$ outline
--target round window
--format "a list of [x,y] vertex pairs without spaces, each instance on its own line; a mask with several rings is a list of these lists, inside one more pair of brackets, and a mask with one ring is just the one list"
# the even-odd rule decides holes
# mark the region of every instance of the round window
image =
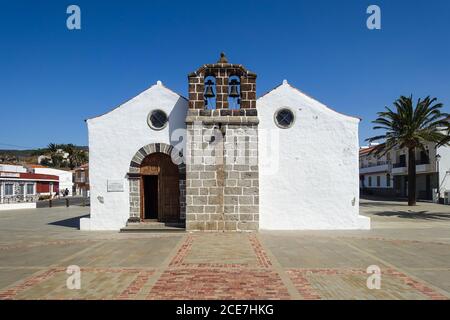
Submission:
[[288,128],[292,126],[294,122],[295,118],[294,114],[290,109],[286,108],[280,108],[275,114],[275,122],[278,127],[283,128]]
[[168,120],[168,118],[167,114],[163,111],[158,109],[159,110],[153,110],[148,116],[147,122],[151,128],[157,130],[161,130],[165,128],[167,124]]

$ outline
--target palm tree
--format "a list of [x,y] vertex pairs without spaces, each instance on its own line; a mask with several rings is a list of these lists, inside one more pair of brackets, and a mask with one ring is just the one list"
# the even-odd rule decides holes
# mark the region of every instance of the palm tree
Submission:
[[52,153],[56,153],[60,147],[59,145],[54,143],[50,143],[49,145],[48,143],[47,149],[46,147],[47,151],[47,152]]
[[59,149],[62,147],[59,145],[54,143],[50,143],[47,147],[47,151],[51,159],[52,166],[55,167],[60,167],[63,161],[63,158],[59,151]]
[[88,160],[87,153],[76,146],[72,144],[68,144],[63,146],[63,150],[68,153],[69,166],[71,170],[87,162]]
[[402,96],[394,102],[395,111],[388,107],[385,107],[385,111],[378,113],[378,118],[371,122],[377,125],[372,128],[375,130],[380,129],[385,131],[383,134],[366,139],[366,141],[372,142],[381,140],[385,142],[376,146],[371,152],[378,156],[382,156],[394,148],[407,148],[408,152],[408,205],[412,206],[416,204],[416,164],[415,153],[417,148],[425,151],[425,143],[430,142],[440,145],[448,145],[450,141],[448,128],[450,129],[449,114],[441,112],[442,103],[436,103],[437,99],[428,97],[422,100],[420,98],[414,108],[412,96],[408,97]]
[[69,168],[72,169],[76,166],[74,164],[73,161],[73,156],[76,151],[76,147],[72,144],[67,144],[62,146],[62,150],[68,154]]
[[76,167],[78,167],[87,162],[88,162],[88,157],[86,152],[78,148],[74,150],[74,152],[69,156],[70,162],[70,168],[73,169]]

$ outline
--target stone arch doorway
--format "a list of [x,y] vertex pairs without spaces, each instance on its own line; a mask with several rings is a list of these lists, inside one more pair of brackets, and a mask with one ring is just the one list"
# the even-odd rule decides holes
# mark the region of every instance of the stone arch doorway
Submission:
[[127,222],[140,222],[147,219],[156,219],[163,222],[180,222],[185,220],[186,208],[186,168],[183,159],[183,154],[178,150],[172,146],[162,143],[152,143],[139,149],[131,161],[128,174],[130,195],[130,216]]
[[158,152],[149,155],[143,159],[140,169],[141,179],[140,183],[141,189],[141,209],[140,216],[141,220],[156,220],[162,222],[177,222],[180,220],[179,177],[179,171],[178,166],[173,163],[170,156],[164,153]]

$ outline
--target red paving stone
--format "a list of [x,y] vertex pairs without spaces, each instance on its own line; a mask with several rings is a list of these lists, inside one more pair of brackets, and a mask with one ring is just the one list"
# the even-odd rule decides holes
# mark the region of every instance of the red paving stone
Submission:
[[141,291],[143,287],[148,281],[153,274],[155,272],[151,271],[141,271],[133,282],[119,295],[118,299],[131,299],[135,298],[137,294]]
[[321,296],[313,289],[310,283],[302,271],[298,270],[288,270],[287,273],[295,286],[297,290],[301,295],[303,299],[308,300],[320,300]]
[[261,244],[254,233],[249,236],[249,240],[256,255],[258,262],[260,266],[268,268],[272,266],[272,262],[271,262]]
[[213,263],[187,264],[184,260],[189,253],[195,241],[195,236],[189,235],[171,262],[168,270],[164,271],[149,293],[147,299],[198,299],[202,300],[209,299],[290,299],[289,294],[277,272],[268,269],[272,264],[257,238],[254,234],[250,234],[248,237],[258,263],[258,268],[252,267],[244,263],[227,264]]
[[[302,295],[303,299],[310,300],[319,300],[323,298],[318,291],[314,289],[307,277],[308,274],[315,274],[328,276],[339,275],[367,275],[366,270],[360,269],[342,269],[319,268],[315,269],[290,269],[286,271],[299,293]],[[433,300],[447,300],[448,298],[425,285],[398,271],[392,268],[383,270],[382,274],[391,276],[411,287],[411,291],[419,293],[428,297]]]
[[244,299],[248,300],[263,299],[291,299],[288,292],[277,273],[271,270],[263,269],[231,268],[227,269],[219,268],[182,268],[178,269],[171,269],[164,272],[153,287],[147,298],[150,299],[180,299],[184,300],[197,299],[201,300],[212,299]]
[[35,275],[33,275],[23,281],[17,285],[9,288],[7,290],[0,292],[0,300],[11,300],[15,298],[18,294],[38,284],[43,282],[48,279],[54,276],[55,273],[60,272],[65,270],[62,268],[52,268],[47,270],[46,270]]
[[194,236],[192,235],[188,235],[184,241],[184,242],[170,263],[169,267],[184,265],[183,264],[184,259],[189,252],[192,246],[194,240]]
[[413,289],[427,296],[432,300],[447,300],[449,299],[445,296],[434,290],[430,288],[424,284],[415,280],[408,276],[394,269],[390,268],[385,271],[384,272],[390,275],[398,278],[402,280],[402,281]]
[[[79,269],[81,272],[102,273],[137,274],[137,276],[133,282],[116,298],[118,299],[132,299],[141,289],[149,279],[153,275],[154,271],[144,270],[136,268],[102,268],[91,267]],[[52,268],[31,276],[18,284],[4,291],[0,292],[0,300],[12,300],[19,294],[31,288],[48,280],[57,274],[57,273],[66,272],[66,268],[59,267],[57,268]]]

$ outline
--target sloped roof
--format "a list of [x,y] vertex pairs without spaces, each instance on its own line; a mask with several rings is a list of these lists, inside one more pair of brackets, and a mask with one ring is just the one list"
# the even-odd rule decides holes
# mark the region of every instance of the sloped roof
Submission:
[[359,151],[359,155],[362,156],[360,155],[365,155],[369,153],[373,150],[374,150],[376,146],[372,146],[372,147],[365,148],[361,148]]
[[316,99],[310,95],[305,93],[299,89],[291,85],[287,80],[283,80],[283,82],[277,86],[270,90],[265,93],[256,99],[258,100],[271,93],[283,86],[288,86],[294,90],[314,101],[322,105],[328,109],[341,115],[352,118],[362,121],[362,118],[342,113],[335,110],[329,107],[323,103]]
[[159,86],[177,95],[181,98],[187,101],[188,101],[188,99],[180,94],[165,86],[162,82],[158,80],[155,84],[147,88],[139,93],[133,97],[129,99],[118,105],[112,109],[106,112],[96,116],[94,116],[90,118],[85,119],[85,121],[101,117],[119,108],[125,104],[129,102],[138,96],[151,89],[157,86]]

